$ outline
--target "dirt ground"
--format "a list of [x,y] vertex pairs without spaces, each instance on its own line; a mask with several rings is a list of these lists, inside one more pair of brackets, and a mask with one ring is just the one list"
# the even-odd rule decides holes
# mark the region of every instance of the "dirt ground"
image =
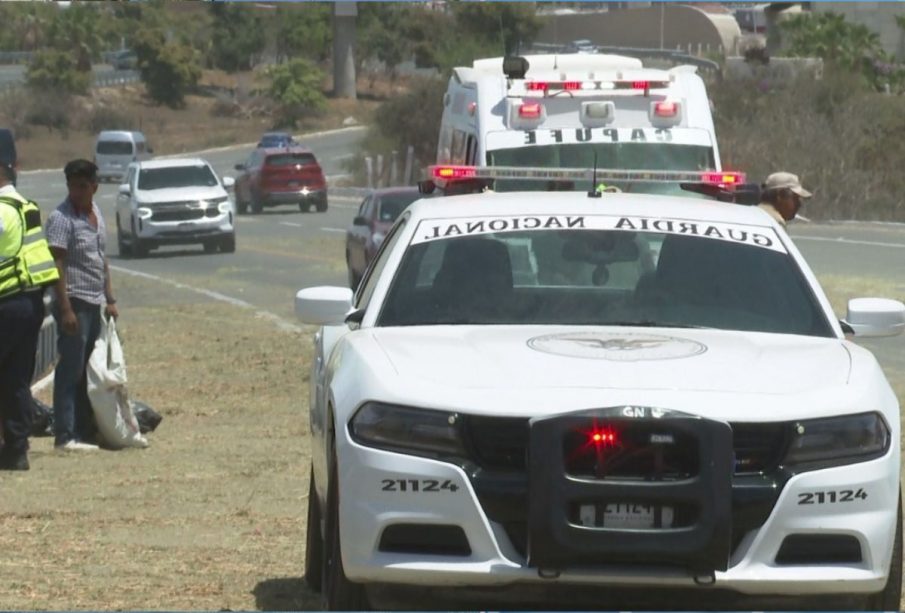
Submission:
[[[72,105],[72,127],[65,131],[30,125],[17,136],[17,146],[21,170],[29,170],[61,167],[67,161],[77,157],[92,158],[97,131],[91,128],[91,115],[99,109],[107,109],[125,120],[128,128],[144,132],[156,155],[176,154],[241,143],[255,142],[263,132],[273,129],[273,118],[268,114],[256,114],[251,111],[261,106],[248,100],[248,93],[256,81],[251,74],[228,75],[218,71],[206,71],[202,82],[203,92],[187,97],[185,109],[172,109],[149,102],[140,83],[93,90],[90,96],[76,97]],[[357,100],[327,98],[326,109],[302,119],[293,132],[300,133],[339,128],[351,117],[360,124],[367,124],[379,102],[393,91],[385,82],[362,79]],[[236,91],[240,110],[233,116],[223,115],[224,97],[228,91]],[[13,125],[9,116],[13,111],[0,103],[0,125]]]
[[[311,335],[288,332],[242,308],[220,304],[184,290],[166,289],[150,281],[117,275],[122,316],[118,328],[124,344],[131,396],[147,403],[164,416],[147,449],[64,455],[52,450],[52,438],[32,438],[31,471],[0,475],[0,610],[256,610],[310,610],[319,608],[318,598],[302,586],[309,445],[307,434],[307,379]],[[49,402],[47,390],[38,396]]]

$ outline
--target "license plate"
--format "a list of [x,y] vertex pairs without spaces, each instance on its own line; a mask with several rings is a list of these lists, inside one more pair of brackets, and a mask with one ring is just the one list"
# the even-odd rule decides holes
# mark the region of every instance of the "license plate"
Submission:
[[[590,527],[599,527],[619,529],[651,529],[656,527],[656,507],[652,505],[628,503],[609,503],[604,505],[586,504],[579,507],[579,518],[582,525]],[[673,525],[674,513],[672,507],[660,506],[660,528],[669,528]]]

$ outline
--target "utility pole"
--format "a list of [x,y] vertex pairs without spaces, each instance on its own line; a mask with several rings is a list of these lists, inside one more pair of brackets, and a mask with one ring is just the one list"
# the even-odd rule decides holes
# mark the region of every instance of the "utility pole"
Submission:
[[335,1],[334,6],[333,33],[333,63],[334,97],[356,99],[356,80],[354,56],[354,47],[356,36],[357,3],[353,1]]

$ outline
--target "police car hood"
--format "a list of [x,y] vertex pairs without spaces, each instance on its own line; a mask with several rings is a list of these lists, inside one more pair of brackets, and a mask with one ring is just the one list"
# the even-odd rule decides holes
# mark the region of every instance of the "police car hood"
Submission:
[[689,329],[609,327],[560,328],[524,326],[439,326],[433,327],[373,329],[374,338],[401,380],[419,381],[445,389],[527,390],[562,389],[660,390],[766,394],[801,394],[846,383],[851,367],[851,357],[839,339],[778,334]]
[[190,186],[188,187],[166,188],[151,190],[137,190],[136,195],[137,200],[141,203],[151,205],[160,203],[185,202],[216,199],[227,196],[227,194],[221,186]]

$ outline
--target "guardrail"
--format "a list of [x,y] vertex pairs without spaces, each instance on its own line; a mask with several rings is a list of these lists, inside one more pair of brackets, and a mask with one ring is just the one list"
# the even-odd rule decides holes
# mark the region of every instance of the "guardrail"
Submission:
[[[113,73],[96,74],[93,83],[93,87],[117,87],[122,86],[140,81],[140,73],[137,71],[117,71]],[[21,87],[25,85],[24,81],[8,81],[0,83],[0,91],[6,91]]]
[[45,312],[45,318],[42,324],[39,335],[32,383],[45,374],[48,370],[57,361],[57,328],[56,323],[51,314],[52,304],[52,300],[50,294],[45,294],[44,298]]

